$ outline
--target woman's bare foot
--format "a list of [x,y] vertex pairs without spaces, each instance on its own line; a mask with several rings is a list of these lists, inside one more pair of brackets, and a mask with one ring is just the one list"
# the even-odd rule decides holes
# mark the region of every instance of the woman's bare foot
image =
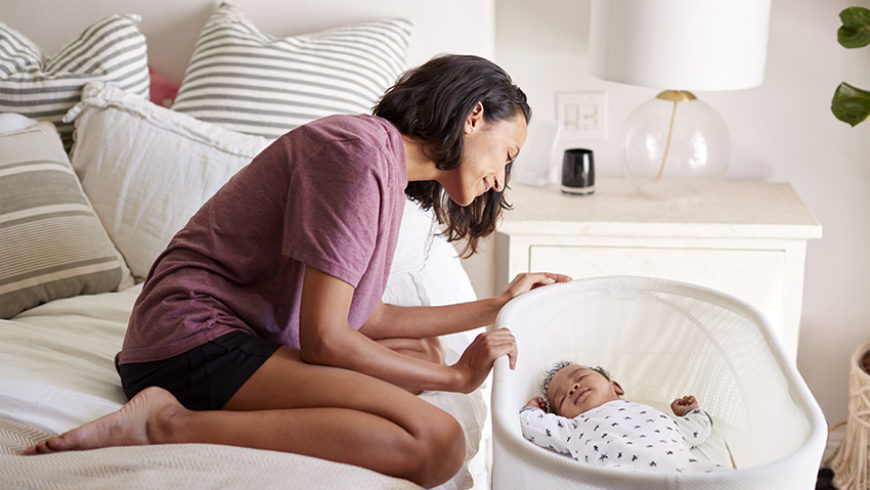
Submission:
[[188,412],[172,394],[160,387],[149,387],[135,396],[120,409],[65,433],[48,439],[22,451],[21,455],[32,455],[71,450],[80,450],[114,446],[142,445],[165,442],[162,431],[167,421]]

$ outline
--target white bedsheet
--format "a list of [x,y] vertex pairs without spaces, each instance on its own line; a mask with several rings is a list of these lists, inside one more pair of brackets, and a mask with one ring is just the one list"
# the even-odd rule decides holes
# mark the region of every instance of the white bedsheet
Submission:
[[[73,454],[53,459],[55,472],[38,470],[38,461],[48,456],[28,457],[11,455],[29,439],[37,439],[48,433],[60,433],[119,408],[126,400],[113,364],[114,355],[120,348],[131,309],[139,290],[138,286],[121,292],[80,296],[51,302],[29,310],[10,320],[0,320],[0,419],[6,419],[0,427],[0,485],[13,482],[15,486],[40,486],[47,479],[57,485],[55,478],[85,461],[103,470],[89,478],[80,478],[75,485],[59,485],[64,488],[101,486],[107,488],[130,481],[116,479],[125,466],[142,458],[166,472],[196,479],[198,474],[222,468],[225,479],[205,478],[197,486],[247,487],[252,481],[238,477],[238,464],[227,464],[226,460],[235,458],[240,461],[259,458],[248,449],[203,445],[171,445],[194,447],[207,458],[198,464],[188,450],[163,445],[161,450],[141,448],[114,448]],[[260,457],[284,462],[274,467],[277,475],[264,475],[263,483],[297,481],[303,474],[306,481],[315,481],[312,472],[323,478],[323,488],[390,488],[417,487],[408,482],[382,476],[364,469],[296,455],[263,451]],[[426,392],[420,396],[454,416],[464,428],[467,442],[467,461],[477,454],[486,407],[479,392],[468,395],[439,392]],[[457,475],[439,489],[470,488],[473,482],[466,464]],[[155,480],[145,473],[135,478],[138,485],[156,487],[168,477],[164,475]],[[30,471],[35,471],[41,478],[30,478]],[[458,356],[448,348],[447,358]]]
[[0,415],[51,432],[60,433],[120,407],[125,400],[118,376],[114,369],[112,361],[114,355],[120,348],[130,311],[141,286],[137,286],[121,292],[80,296],[51,302],[24,312],[12,320],[0,320],[0,357],[2,364],[2,376],[0,380]]

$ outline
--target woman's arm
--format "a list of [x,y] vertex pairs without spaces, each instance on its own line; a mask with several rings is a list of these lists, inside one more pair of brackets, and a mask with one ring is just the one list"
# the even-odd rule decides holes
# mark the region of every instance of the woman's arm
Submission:
[[379,339],[399,337],[408,338],[424,338],[455,333],[493,324],[499,311],[508,301],[521,294],[537,287],[558,282],[571,281],[570,277],[562,274],[544,273],[524,273],[518,275],[499,296],[476,301],[452,305],[430,307],[426,306],[413,307],[392,305],[380,303],[360,331],[371,339]]
[[307,362],[351,369],[409,389],[469,392],[477,388],[484,380],[496,358],[508,354],[513,365],[516,354],[516,347],[514,337],[505,329],[481,334],[466,350],[456,364],[449,366],[429,362],[396,353],[349,327],[347,320],[354,289],[350,284],[311,267],[307,267],[303,284],[300,312],[300,341],[302,358]]

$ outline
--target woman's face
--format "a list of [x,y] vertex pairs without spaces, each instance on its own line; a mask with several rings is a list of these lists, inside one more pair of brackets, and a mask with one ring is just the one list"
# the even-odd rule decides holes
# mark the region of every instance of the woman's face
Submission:
[[441,183],[450,198],[460,206],[467,206],[477,197],[494,188],[498,191],[503,190],[505,185],[505,166],[515,159],[525,141],[527,128],[525,117],[519,112],[512,118],[492,123],[483,118],[483,104],[479,104],[465,122],[464,131],[464,145],[461,163],[457,168],[446,173]]

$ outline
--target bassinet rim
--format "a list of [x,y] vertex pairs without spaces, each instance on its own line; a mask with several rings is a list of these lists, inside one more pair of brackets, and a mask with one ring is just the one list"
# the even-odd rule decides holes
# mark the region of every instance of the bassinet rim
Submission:
[[[623,481],[634,480],[639,483],[691,485],[692,482],[707,483],[733,477],[734,472],[739,472],[741,477],[752,478],[756,475],[783,474],[790,471],[796,461],[803,461],[816,453],[813,448],[823,447],[826,439],[826,423],[817,403],[794,365],[786,361],[787,357],[781,344],[772,333],[769,322],[759,310],[740,298],[712,288],[686,282],[655,277],[627,275],[580,278],[540,287],[514,298],[501,309],[491,329],[501,328],[514,309],[563,288],[577,288],[590,289],[609,287],[631,287],[636,289],[640,286],[657,291],[676,294],[697,293],[704,295],[704,300],[715,299],[717,304],[750,318],[764,326],[760,332],[771,348],[780,371],[793,389],[793,394],[807,410],[812,427],[807,437],[797,449],[775,460],[758,465],[744,468],[735,468],[733,472],[703,474],[699,473],[664,474],[632,469],[607,468],[587,465],[529,443],[507,427],[509,423],[519,424],[518,420],[504,420],[501,411],[496,409],[498,386],[506,383],[509,367],[506,356],[497,359],[493,371],[492,410],[492,427],[494,439],[498,439],[504,450],[515,452],[532,450],[538,459],[539,468],[562,474],[564,470],[580,471],[596,479],[618,478]],[[519,351],[518,360],[523,355]]]

